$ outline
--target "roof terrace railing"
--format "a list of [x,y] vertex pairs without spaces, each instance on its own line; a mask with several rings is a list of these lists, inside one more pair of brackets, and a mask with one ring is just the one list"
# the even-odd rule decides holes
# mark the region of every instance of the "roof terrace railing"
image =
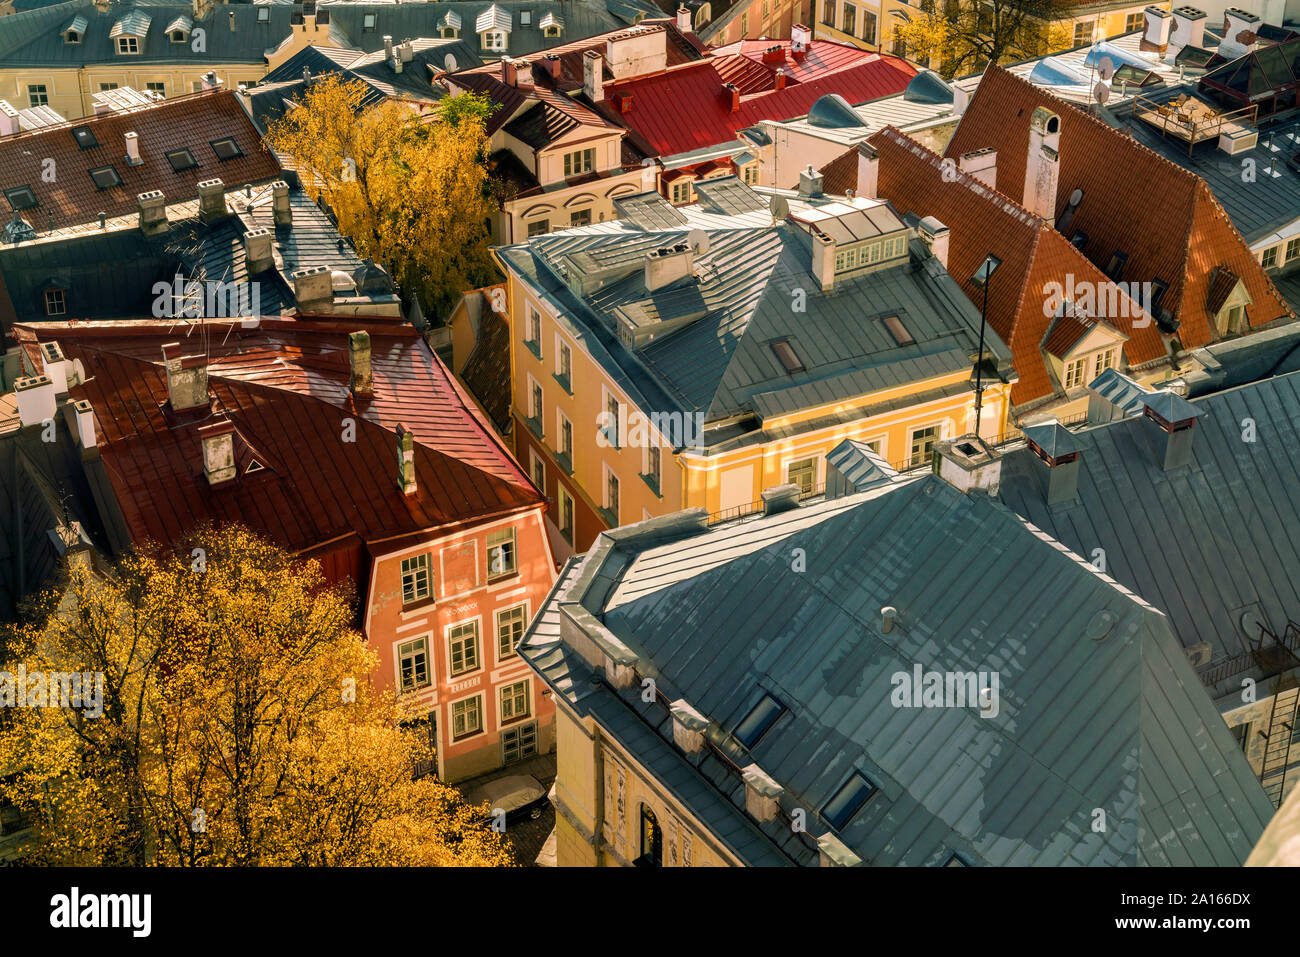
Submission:
[[[1258,666],[1272,673],[1278,673],[1300,664],[1300,626],[1289,619],[1281,637],[1270,631],[1264,623],[1259,623],[1260,639],[1254,647],[1240,654],[1213,662],[1197,673],[1204,687],[1210,688],[1227,679]],[[1268,661],[1266,657],[1275,652],[1279,660]],[[1271,643],[1265,644],[1265,639],[1272,639]]]

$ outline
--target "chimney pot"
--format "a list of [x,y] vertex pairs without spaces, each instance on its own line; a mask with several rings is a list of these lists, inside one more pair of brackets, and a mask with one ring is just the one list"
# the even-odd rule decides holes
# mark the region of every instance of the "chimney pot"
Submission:
[[125,133],[124,138],[125,142],[126,154],[125,158],[127,165],[133,167],[142,165],[143,161],[140,151],[138,134],[133,131]]
[[15,382],[15,389],[20,425],[24,427],[39,425],[54,418],[56,410],[56,394],[54,382],[48,375],[40,375],[21,378]]
[[289,193],[289,186],[284,180],[277,180],[271,184],[273,200],[273,223],[275,227],[292,227],[292,210]]
[[1206,413],[1176,394],[1166,390],[1158,390],[1143,399],[1142,415],[1151,424],[1148,433],[1154,440],[1157,460],[1163,470],[1168,471],[1190,463],[1196,420]]
[[647,291],[651,292],[694,274],[694,248],[688,243],[683,242],[671,247],[665,247],[653,250],[646,254],[644,270],[644,283]]
[[689,33],[693,31],[692,20],[692,13],[686,6],[678,6],[676,13],[676,26],[679,32],[684,33]]
[[897,617],[897,611],[896,607],[887,605],[882,607],[881,612],[881,634],[888,634],[893,631]]

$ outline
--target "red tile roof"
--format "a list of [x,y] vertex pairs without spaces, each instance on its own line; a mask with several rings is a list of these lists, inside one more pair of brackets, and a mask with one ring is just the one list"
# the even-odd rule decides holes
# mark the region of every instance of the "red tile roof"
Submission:
[[[259,134],[232,91],[212,91],[169,99],[154,106],[81,119],[0,140],[0,189],[30,186],[40,205],[21,214],[41,233],[50,228],[50,216],[56,229],[94,222],[101,211],[112,217],[136,212],[139,193],[161,189],[168,204],[197,199],[199,182],[220,177],[229,189],[271,180],[281,176],[281,168],[273,155],[262,148]],[[122,185],[101,190],[91,179],[89,170],[112,164]],[[164,153],[181,148],[189,149],[198,166],[176,173]],[[210,142],[232,137],[243,155],[221,162]],[[125,161],[125,133],[137,132],[142,165],[131,167]],[[98,144],[83,151],[71,131],[88,126]],[[53,181],[44,173],[53,169]]]
[[1129,256],[1120,280],[1124,282],[1164,281],[1170,285],[1161,302],[1181,324],[1177,335],[1186,349],[1206,345],[1215,338],[1207,309],[1209,287],[1215,267],[1223,266],[1242,278],[1254,303],[1248,312],[1251,325],[1255,328],[1290,316],[1287,306],[1202,178],[1167,160],[1087,112],[996,66],[987,69],[944,154],[954,159],[977,149],[997,148],[997,189],[1015,201],[1023,201],[1029,117],[1041,105],[1061,117],[1058,201],[1058,215],[1071,191],[1082,188],[1084,197],[1068,229],[1085,233],[1089,239],[1083,251],[1091,261],[1104,267],[1117,250]]
[[[372,542],[474,522],[542,504],[542,497],[493,435],[449,372],[409,325],[373,321],[262,319],[257,329],[219,321],[206,324],[212,409],[193,414],[170,411],[161,344],[180,339],[187,351],[202,352],[201,332],[154,320],[92,323],[45,323],[15,328],[24,345],[56,339],[68,358],[83,363],[87,380],[71,392],[94,405],[101,454],[132,539],[170,542],[202,522],[243,522],[291,551],[302,552],[353,536]],[[210,423],[220,414],[234,424],[239,479],[212,489],[203,475],[199,427]],[[359,402],[348,393],[347,334],[360,328],[370,332],[375,398]],[[397,424],[414,432],[417,493],[406,496],[397,488]],[[355,442],[343,438],[347,419],[355,419]],[[264,468],[246,471],[254,460]]]

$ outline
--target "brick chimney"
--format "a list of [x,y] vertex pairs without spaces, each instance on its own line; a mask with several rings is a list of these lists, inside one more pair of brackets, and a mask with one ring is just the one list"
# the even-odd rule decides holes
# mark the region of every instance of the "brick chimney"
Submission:
[[405,428],[402,424],[398,424],[396,430],[398,466],[398,488],[406,495],[413,495],[417,490],[417,485],[414,462],[414,449],[413,434]]
[[226,418],[208,425],[200,427],[197,431],[201,441],[204,474],[210,486],[214,486],[235,480],[237,472],[234,456],[234,443],[235,425]]
[[169,401],[174,412],[208,406],[208,395],[206,358],[201,355],[183,355],[181,343],[174,342],[162,345],[162,350],[167,377]]
[[168,222],[166,210],[164,193],[160,190],[152,190],[138,195],[139,226],[144,235],[155,235],[164,232],[168,229]]
[[786,73],[784,68],[778,68],[775,72],[775,90],[783,90],[786,85]]
[[1029,141],[1024,188],[1024,205],[1027,210],[1054,225],[1059,168],[1060,117],[1041,106],[1036,108],[1031,116],[1029,132]]
[[369,334],[363,330],[349,334],[350,390],[354,396],[368,396],[373,394],[373,388],[371,347]]
[[225,202],[225,189],[223,181],[218,178],[212,178],[198,183],[200,221],[206,223],[221,219],[228,215]]
[[1241,8],[1230,7],[1224,12],[1223,37],[1218,50],[1219,54],[1228,59],[1233,59],[1254,51],[1258,45],[1258,36],[1257,32],[1261,25],[1260,17]]
[[1203,47],[1205,28],[1208,21],[1207,13],[1192,6],[1180,6],[1173,11],[1173,22],[1169,37],[1169,46],[1166,55],[1171,61],[1185,47]]
[[1143,52],[1157,53],[1162,60],[1168,48],[1172,18],[1169,12],[1154,6],[1147,6],[1144,11],[1143,32],[1139,47]]

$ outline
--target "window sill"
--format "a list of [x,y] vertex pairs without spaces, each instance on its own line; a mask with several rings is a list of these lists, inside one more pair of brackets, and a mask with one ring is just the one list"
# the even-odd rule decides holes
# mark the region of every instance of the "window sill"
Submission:
[[485,733],[483,729],[479,729],[473,732],[470,732],[460,736],[455,736],[453,735],[451,740],[453,744],[458,744],[476,737]]
[[525,418],[524,420],[528,428],[538,439],[544,439],[544,429],[542,423],[538,420],[534,418]]
[[436,603],[436,599],[432,596],[408,602],[404,602],[401,609],[402,614],[424,610],[433,607]]
[[558,384],[563,388],[566,393],[570,396],[574,395],[570,379],[570,377],[554,374],[553,377]]
[[598,513],[607,526],[612,529],[619,527],[618,516],[606,508],[597,508]]
[[556,453],[554,456],[555,461],[561,470],[571,477],[573,476],[574,470],[571,457],[562,453]]
[[639,474],[639,477],[658,499],[663,500],[663,495],[658,482],[651,477],[645,474]]
[[501,728],[505,728],[517,724],[528,721],[532,718],[531,713],[514,718],[502,720],[500,726]]
[[542,357],[540,343],[528,340],[524,340],[524,345],[539,361]]
[[486,584],[489,589],[497,586],[516,583],[521,579],[520,571],[516,570],[510,573],[487,578]]

